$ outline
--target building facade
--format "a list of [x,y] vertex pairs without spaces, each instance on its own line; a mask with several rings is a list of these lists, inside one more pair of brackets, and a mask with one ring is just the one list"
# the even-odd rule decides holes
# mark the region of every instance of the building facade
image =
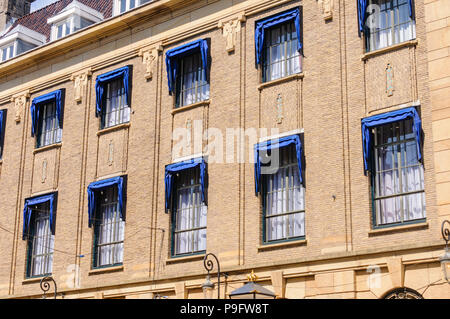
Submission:
[[19,18],[2,36],[1,40],[30,28],[36,45],[2,60],[0,67],[0,297],[5,298],[41,298],[40,280],[47,275],[57,281],[59,298],[202,298],[206,272],[202,259],[210,252],[218,257],[223,277],[220,294],[224,298],[244,284],[253,270],[259,283],[280,298],[372,298],[401,297],[450,298],[450,290],[438,258],[445,253],[440,224],[450,217],[450,24],[450,4],[444,0],[317,1],[267,0],[239,0],[69,1],[63,0]]

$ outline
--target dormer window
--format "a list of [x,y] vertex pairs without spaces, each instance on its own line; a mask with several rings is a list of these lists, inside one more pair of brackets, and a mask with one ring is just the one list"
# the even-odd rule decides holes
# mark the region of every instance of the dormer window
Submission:
[[66,36],[90,25],[100,21],[104,19],[103,15],[99,12],[75,0],[64,9],[56,15],[48,19],[47,22],[52,25],[51,36],[51,40],[56,40]]
[[39,33],[25,27],[21,25],[17,25],[14,29],[7,33],[7,35],[0,40],[0,61],[3,62],[14,57],[45,43],[46,37]]
[[151,0],[114,0],[114,15],[118,15],[130,10],[145,3],[151,2]]

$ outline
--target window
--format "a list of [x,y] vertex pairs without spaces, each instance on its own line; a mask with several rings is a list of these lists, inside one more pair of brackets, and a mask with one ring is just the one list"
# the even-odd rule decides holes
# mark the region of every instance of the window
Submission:
[[410,12],[410,0],[369,0],[367,10],[367,18],[365,31],[366,37],[366,47],[367,51],[372,51],[416,38],[415,31],[415,24]]
[[206,77],[201,55],[200,53],[195,53],[180,59],[181,68],[180,66],[181,73],[176,80],[176,107],[188,105],[207,100],[209,99],[209,84]]
[[52,233],[50,225],[50,202],[45,202],[45,203],[34,205],[30,207],[32,211],[29,231],[28,236],[28,247],[27,270],[27,277],[45,276],[52,273],[52,268],[54,244],[54,236]]
[[298,41],[296,28],[294,22],[290,22],[288,23],[280,24],[266,30],[263,52],[263,82],[274,80],[301,72],[301,60],[298,48]]
[[373,129],[374,138],[373,163],[374,171],[372,175],[374,218],[374,226],[379,226],[404,223],[423,219],[426,218],[424,184],[424,172],[422,163],[417,159],[417,148],[416,137],[413,131],[413,119],[407,119],[405,120],[379,126]]
[[115,9],[116,15],[123,13],[136,7],[143,4],[152,1],[150,0],[116,0],[115,3]]
[[99,199],[98,201],[95,219],[94,240],[94,268],[117,265],[122,264],[123,260],[124,230],[125,226],[125,222],[120,214],[118,189],[117,185],[100,190],[97,195]]
[[13,57],[14,57],[14,50],[15,44],[13,43],[11,44],[10,44],[1,48],[1,60],[2,62],[7,60]]
[[104,85],[106,91],[105,98],[105,107],[102,108],[102,112],[101,123],[102,128],[106,128],[114,126],[120,124],[124,123],[129,122],[130,118],[130,108],[127,102],[127,97],[124,86],[122,78],[118,77],[108,82]]
[[62,136],[62,129],[60,128],[59,121],[57,116],[56,105],[55,100],[38,106],[40,109],[40,114],[38,126],[37,145],[38,148],[41,147],[61,142]]
[[206,250],[206,227],[207,207],[202,200],[200,174],[200,169],[196,167],[179,172],[176,181],[175,199],[174,207],[176,208],[173,214],[173,256],[202,252]]
[[72,31],[71,25],[71,21],[69,19],[68,21],[64,21],[60,23],[55,25],[56,29],[56,35],[55,39],[59,39],[65,36],[70,34]]
[[268,172],[262,175],[263,183],[263,213],[264,217],[263,224],[263,240],[265,243],[282,240],[297,239],[305,236],[305,189],[300,180],[299,175],[299,169],[295,146],[290,145],[285,147],[279,148],[279,167],[274,169],[272,173]]

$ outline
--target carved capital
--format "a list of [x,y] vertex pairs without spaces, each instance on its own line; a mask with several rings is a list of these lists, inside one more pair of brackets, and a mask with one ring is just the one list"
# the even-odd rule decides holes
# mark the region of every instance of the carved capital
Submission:
[[236,43],[237,33],[239,33],[241,29],[241,23],[247,20],[244,14],[239,14],[239,15],[232,18],[228,20],[223,20],[219,21],[218,28],[222,29],[223,35],[226,39],[226,51],[229,52],[233,52],[235,49]]
[[320,8],[322,12],[323,17],[325,20],[329,20],[332,19],[333,10],[334,4],[334,0],[318,0],[318,3]]
[[157,46],[140,49],[139,56],[142,57],[142,61],[146,68],[145,78],[148,79],[146,80],[151,79],[153,75],[153,71],[155,63],[160,52],[163,50],[162,45],[158,44]]
[[10,102],[14,102],[15,110],[15,120],[16,122],[20,122],[23,115],[24,110],[26,106],[27,101],[30,96],[30,91],[29,90],[13,95]]
[[83,98],[84,94],[86,88],[88,83],[88,79],[92,74],[92,72],[90,68],[80,72],[74,73],[71,77],[71,79],[74,83],[74,100],[77,102],[81,102]]

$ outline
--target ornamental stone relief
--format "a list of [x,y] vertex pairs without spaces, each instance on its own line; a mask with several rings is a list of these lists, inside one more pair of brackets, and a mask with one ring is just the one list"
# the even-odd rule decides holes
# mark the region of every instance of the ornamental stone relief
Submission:
[[323,17],[325,20],[329,20],[332,19],[333,7],[334,5],[333,0],[318,0],[318,3],[320,8],[322,12]]
[[15,112],[15,120],[16,122],[20,122],[24,112],[26,105],[27,100],[30,96],[30,94],[29,90],[26,91],[12,96],[11,101],[14,102]]
[[84,93],[87,87],[88,81],[88,77],[92,74],[90,69],[79,72],[72,75],[71,79],[74,83],[74,98],[75,102],[81,102],[84,96]]
[[226,51],[230,53],[234,51],[236,46],[237,36],[241,29],[241,22],[247,21],[246,20],[245,15],[241,14],[240,15],[228,21],[219,21],[218,27],[221,29],[226,40]]
[[162,45],[157,45],[156,47],[141,49],[138,56],[142,57],[142,61],[145,66],[146,71],[145,73],[145,77],[147,80],[152,79],[155,63],[159,54],[162,50]]

